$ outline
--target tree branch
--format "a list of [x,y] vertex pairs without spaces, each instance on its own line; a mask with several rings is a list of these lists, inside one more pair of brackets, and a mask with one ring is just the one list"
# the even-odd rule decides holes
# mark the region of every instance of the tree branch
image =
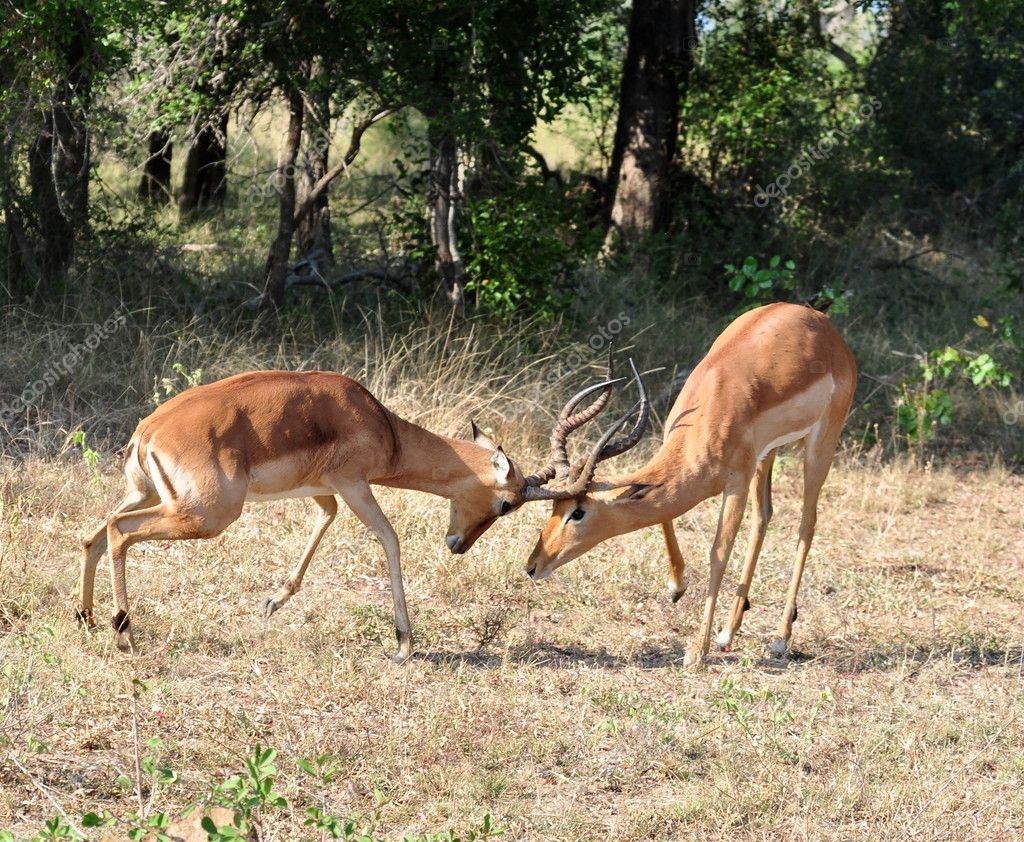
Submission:
[[366,131],[376,123],[404,107],[401,103],[381,107],[353,127],[349,147],[342,160],[324,174],[314,185],[294,213],[294,221],[296,225],[311,211],[316,201],[327,189],[332,181],[352,164],[359,153],[362,137]]
[[553,179],[559,187],[564,187],[564,180],[560,171],[551,168],[543,154],[532,145],[526,144],[523,151],[536,162],[541,171],[542,179],[546,182]]

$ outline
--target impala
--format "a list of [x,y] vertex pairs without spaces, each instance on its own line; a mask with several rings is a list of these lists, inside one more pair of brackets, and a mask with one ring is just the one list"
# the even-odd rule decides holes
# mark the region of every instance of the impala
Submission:
[[[99,559],[108,551],[115,608],[112,621],[119,649],[136,652],[129,616],[125,569],[127,548],[142,541],[206,538],[216,536],[239,517],[245,502],[312,496],[320,514],[303,554],[278,591],[263,603],[268,618],[298,591],[311,559],[337,512],[337,494],[383,545],[389,566],[398,648],[392,659],[400,663],[411,655],[411,628],[404,595],[398,537],[373,496],[371,484],[418,490],[451,500],[447,545],[452,553],[465,553],[496,519],[521,505],[540,480],[524,476],[503,451],[473,425],[473,442],[436,435],[391,413],[356,381],[334,372],[261,371],[242,374],[189,389],[169,400],[140,422],[127,447],[123,469],[128,491],[122,501],[83,543],[78,617],[93,627],[94,580]],[[616,380],[609,378],[574,395],[562,410],[552,435],[564,442],[567,435],[603,411]],[[597,392],[595,401],[574,415],[575,407]]]
[[749,547],[727,625],[716,638],[722,649],[730,645],[749,606],[750,585],[771,515],[771,471],[778,447],[802,440],[805,453],[802,514],[796,560],[772,652],[778,658],[786,653],[796,617],[799,584],[815,529],[819,494],[829,470],[854,394],[857,371],[852,353],[828,317],[806,306],[778,303],[752,310],[735,320],[718,338],[689,377],[668,416],[662,445],[646,465],[621,476],[596,478],[594,460],[568,470],[567,484],[534,488],[531,499],[554,499],[553,510],[527,563],[528,575],[540,580],[609,537],[660,523],[669,556],[669,591],[674,602],[685,592],[684,563],[671,521],[713,495],[723,494],[720,516],[710,555],[710,573],[702,623],[683,660],[687,666],[699,663],[708,652],[717,595],[748,498],[752,497],[754,516]]

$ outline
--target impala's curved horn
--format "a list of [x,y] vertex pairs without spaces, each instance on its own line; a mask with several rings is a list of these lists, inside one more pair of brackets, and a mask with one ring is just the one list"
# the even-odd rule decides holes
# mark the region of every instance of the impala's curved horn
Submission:
[[[563,477],[568,475],[570,468],[567,450],[567,440],[569,435],[602,412],[608,404],[613,386],[618,383],[623,382],[625,378],[612,378],[612,356],[609,348],[608,375],[606,380],[581,390],[568,401],[561,411],[552,431],[550,439],[550,453],[548,461],[541,469],[525,478],[525,487],[540,487],[557,476]],[[596,391],[601,393],[589,406],[577,413],[573,414],[577,406]]]
[[[632,359],[630,365],[640,396],[636,404],[608,430],[591,450],[585,459],[572,465],[569,472],[570,484],[560,488],[549,488],[544,485],[524,487],[522,494],[525,500],[554,500],[578,497],[585,493],[593,479],[597,464],[625,452],[636,445],[642,437],[649,419],[650,403],[646,387]],[[637,413],[637,420],[628,434],[613,440],[613,436],[620,430],[634,413]]]
[[[639,394],[638,402],[631,412],[639,410],[635,424],[628,434],[607,443],[597,458],[598,463],[619,455],[633,448],[641,439],[646,429],[650,413],[650,402],[646,387],[631,357],[629,363]],[[578,471],[582,469],[584,463],[580,462],[573,465],[570,470],[570,476],[575,477]]]

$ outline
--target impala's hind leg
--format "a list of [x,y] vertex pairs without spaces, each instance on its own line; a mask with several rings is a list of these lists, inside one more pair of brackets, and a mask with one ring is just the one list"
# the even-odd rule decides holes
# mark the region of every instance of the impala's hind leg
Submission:
[[319,508],[319,514],[317,522],[307,544],[304,554],[298,564],[291,572],[275,596],[268,598],[264,603],[264,616],[268,618],[281,607],[300,589],[305,572],[324,534],[335,518],[338,510],[337,500],[332,494],[313,497]]
[[806,440],[805,451],[803,500],[797,554],[785,605],[775,638],[771,645],[771,652],[776,657],[782,657],[788,648],[793,623],[797,617],[797,597],[806,560],[815,532],[818,499],[824,482],[830,470],[841,431],[841,423],[833,430],[828,429],[812,431]]
[[147,508],[112,515],[107,522],[107,539],[115,606],[112,623],[117,635],[117,647],[123,651],[137,652],[130,625],[125,570],[127,548],[136,543],[153,540],[178,540],[214,537],[237,518],[241,511],[242,497],[233,502],[222,496],[218,511],[214,512],[186,509],[176,502],[164,503]]
[[669,572],[668,587],[670,597],[673,603],[677,602],[684,594],[686,590],[685,571],[685,563],[674,530],[672,520],[661,523],[669,558]]
[[[80,569],[79,602],[76,613],[80,622],[90,628],[94,627],[94,590],[96,570],[99,561],[107,550],[107,520],[104,520],[82,543],[83,550]],[[133,511],[153,504],[158,500],[158,496],[150,490],[143,488],[130,491],[112,512],[112,515]]]
[[753,502],[753,514],[750,539],[748,550],[727,626],[721,630],[717,638],[717,642],[720,648],[724,649],[730,646],[741,625],[745,611],[750,608],[749,597],[750,587],[766,533],[772,514],[771,489],[771,474],[777,450],[772,450],[758,465],[750,489]]

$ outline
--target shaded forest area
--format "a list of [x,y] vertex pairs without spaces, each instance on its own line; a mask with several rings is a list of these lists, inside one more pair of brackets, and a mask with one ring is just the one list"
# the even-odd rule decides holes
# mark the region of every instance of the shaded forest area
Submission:
[[[634,0],[314,3],[235,0],[4,3],[0,165],[0,300],[4,322],[3,424],[17,451],[43,425],[122,433],[94,420],[104,407],[142,404],[161,380],[192,377],[202,366],[204,339],[254,338],[253,364],[270,364],[284,341],[312,347],[342,333],[358,343],[368,322],[389,336],[454,316],[457,330],[483,330],[529,357],[582,341],[615,314],[627,312],[642,356],[677,380],[726,320],[753,304],[784,298],[830,306],[865,371],[851,431],[864,446],[996,453],[1013,464],[1024,456],[1022,293],[1024,289],[1024,5],[991,0],[860,3]],[[129,328],[97,341],[73,366],[46,365],[117,315]],[[131,372],[139,335],[161,337],[143,374]],[[118,386],[101,380],[121,368]]]

